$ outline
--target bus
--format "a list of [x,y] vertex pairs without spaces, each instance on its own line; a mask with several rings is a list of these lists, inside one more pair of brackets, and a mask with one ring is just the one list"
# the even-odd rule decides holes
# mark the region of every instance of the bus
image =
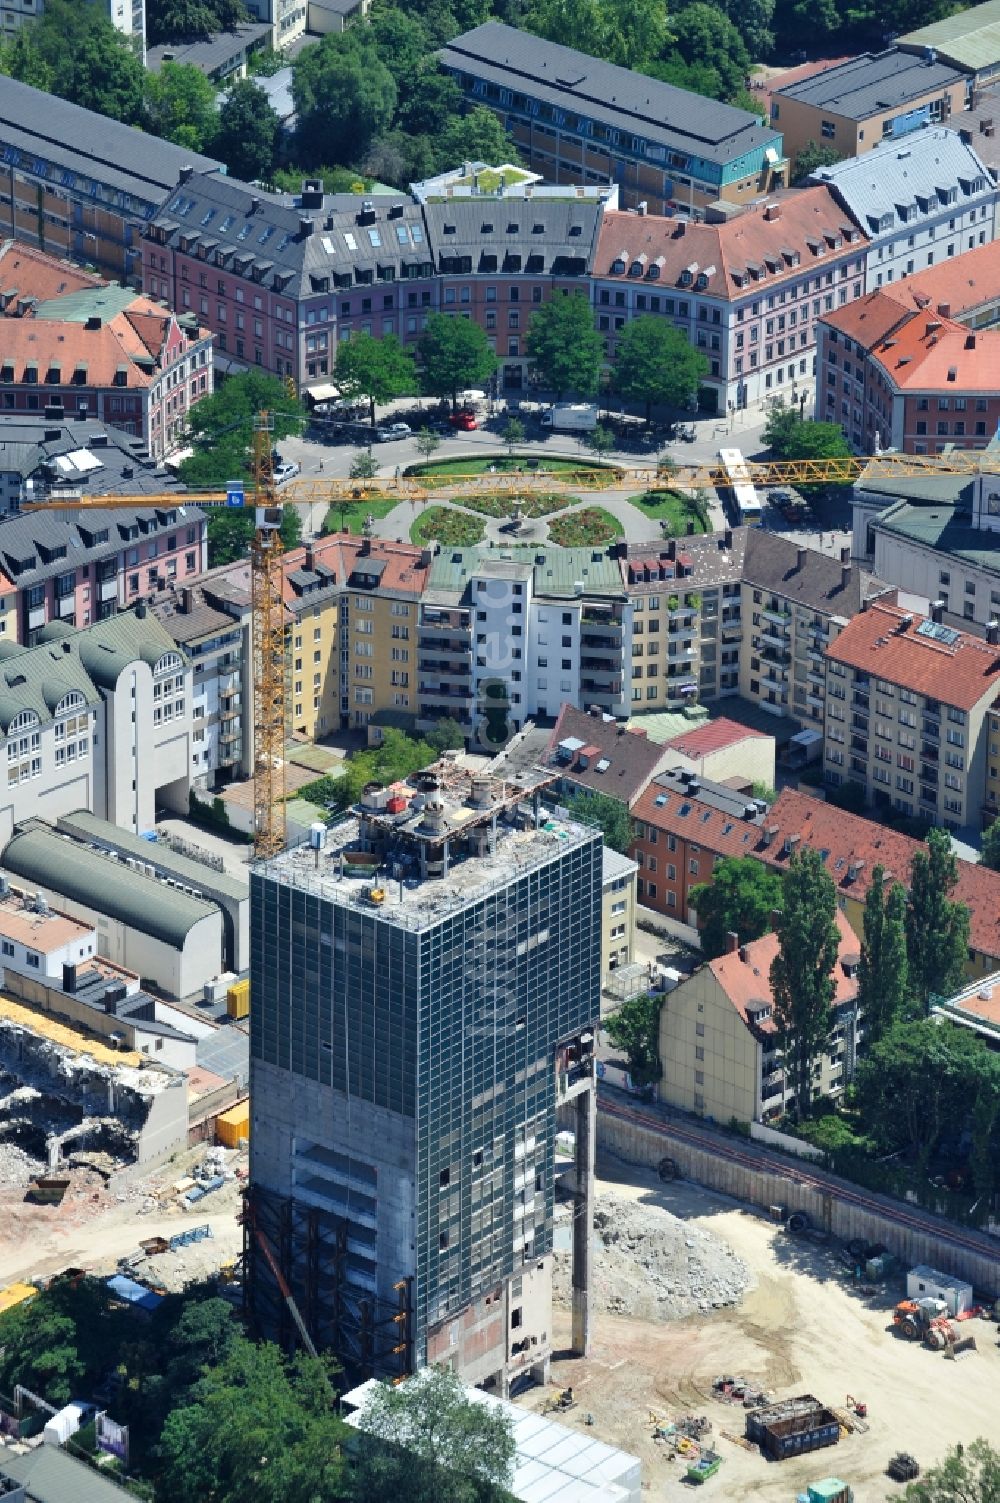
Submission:
[[725,488],[726,497],[739,525],[760,525],[762,512],[760,501],[741,452],[737,449],[721,449],[718,455],[719,461],[730,483]]

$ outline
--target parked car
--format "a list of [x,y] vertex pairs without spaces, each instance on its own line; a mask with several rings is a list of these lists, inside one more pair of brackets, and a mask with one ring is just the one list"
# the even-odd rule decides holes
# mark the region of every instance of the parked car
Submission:
[[464,431],[471,431],[477,429],[478,425],[475,413],[466,410],[462,410],[451,414],[449,420],[450,424],[457,429]]
[[283,483],[297,476],[300,472],[300,466],[297,462],[287,461],[282,461],[276,465],[273,472],[274,480],[278,483]]
[[390,424],[381,426],[378,431],[379,441],[392,441],[410,437],[412,433],[410,425],[404,422],[395,422]]

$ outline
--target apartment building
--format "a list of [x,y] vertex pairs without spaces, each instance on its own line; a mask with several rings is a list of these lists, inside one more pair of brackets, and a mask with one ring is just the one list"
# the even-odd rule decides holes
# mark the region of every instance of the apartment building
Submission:
[[145,224],[188,171],[221,172],[223,164],[7,77],[0,77],[0,220],[4,234],[54,254],[96,267],[100,272],[138,288],[141,283],[141,241]]
[[604,212],[592,278],[595,315],[610,359],[617,350],[617,337],[633,317],[658,313],[670,320],[710,362],[699,400],[721,414],[779,396],[792,403],[813,390],[816,325],[820,318],[861,296],[869,237],[844,210],[828,186],[822,185],[776,195],[730,218],[709,212],[704,223],[640,214]]
[[645,203],[656,214],[699,209],[718,199],[744,204],[788,181],[780,130],[763,126],[757,116],[493,21],[452,39],[439,53],[440,64],[456,79],[471,105],[485,104],[499,116],[531,168],[558,183],[617,183],[626,209]]
[[985,790],[982,811],[982,822],[984,828],[993,823],[996,818],[1000,816],[1000,701],[988,709],[986,719],[987,753]]
[[267,24],[248,22],[234,26],[231,30],[218,32],[189,41],[165,43],[148,49],[145,65],[150,72],[159,73],[165,63],[194,67],[221,90],[227,90],[250,72],[255,56],[268,50],[272,44],[272,30]]
[[932,48],[918,57],[893,47],[876,54],[865,53],[775,91],[771,97],[771,125],[783,133],[785,152],[793,161],[809,141],[833,148],[843,159],[867,154],[889,137],[897,141],[926,124],[948,124],[968,107],[973,87],[965,70],[935,58]]
[[551,791],[560,798],[597,793],[614,799],[631,809],[655,774],[684,760],[671,750],[597,709],[584,710],[571,703],[563,705],[545,751],[538,763],[556,777]]
[[891,807],[905,815],[921,815],[951,829],[978,824],[987,764],[987,711],[1000,692],[1000,648],[997,627],[986,641],[877,601],[861,611],[826,649],[827,696],[824,774],[831,787],[854,781],[876,806]]
[[998,191],[994,177],[968,141],[954,128],[925,126],[908,134],[901,142],[890,137],[860,157],[850,158],[815,170],[808,181],[829,184],[839,202],[869,236],[865,265],[865,293],[993,241],[996,231]]
[[[145,55],[146,24],[145,19],[145,0],[97,0],[97,4],[117,30],[134,39],[141,55]],[[46,0],[0,0],[0,25],[4,40],[9,41],[25,21],[33,20],[43,13]]]
[[[659,1053],[662,1064],[658,1095],[665,1104],[718,1121],[767,1122],[779,1118],[796,1098],[796,1083],[786,1071],[779,1042],[770,977],[771,966],[779,951],[778,935],[770,933],[753,942],[741,945],[736,934],[730,936],[729,951],[704,965],[678,985],[665,1000],[660,1012]],[[823,1051],[815,1058],[811,1086],[813,1100],[840,1097],[854,1075],[861,1032],[857,1001],[859,954],[858,941],[843,913],[835,914],[839,937],[829,1031]]]
[[602,985],[607,985],[614,971],[630,965],[635,957],[636,901],[636,876],[638,868],[634,861],[605,846],[602,855],[602,913],[601,968]]
[[632,616],[629,714],[683,708],[701,700],[738,693],[742,611],[741,581],[747,529],[737,528],[714,534],[673,539],[659,544],[618,544],[617,549]]
[[181,499],[181,489],[170,473],[151,461],[143,440],[109,424],[103,424],[94,419],[57,418],[39,413],[0,416],[0,518],[19,512],[22,502],[69,490],[81,496],[102,494],[131,495],[160,495],[176,488]]
[[289,684],[293,692],[291,725],[294,732],[313,739],[341,725],[340,709],[342,664],[338,630],[341,595],[345,578],[340,541],[320,538],[283,556],[283,596],[290,619],[287,668]]
[[715,865],[723,858],[753,856],[768,806],[725,784],[704,780],[690,770],[677,767],[657,775],[634,805],[634,840],[630,853],[638,864],[637,897],[640,904],[695,928],[698,919],[689,898],[693,888],[710,882]]
[[850,547],[844,546],[839,560],[758,528],[748,528],[742,567],[742,610],[743,634],[740,649],[740,697],[776,717],[793,716],[806,727],[811,722],[821,729],[824,723],[825,691],[824,652],[859,609],[866,592],[860,568],[850,562]]
[[[579,1167],[573,1271],[573,1350],[588,1350],[589,1247],[592,1230],[595,1079],[593,1044],[600,1011],[602,844],[599,833],[542,809],[537,784],[441,764],[390,790],[372,790],[318,850],[289,850],[252,870],[251,1203],[256,1223],[272,1243],[316,1346],[339,1354],[350,1378],[395,1377],[446,1359],[464,1380],[504,1395],[519,1376],[547,1377],[552,1342],[551,1278],[557,1106],[574,1111]],[[264,1259],[251,1248],[246,1281],[256,1324],[270,1339],[293,1339],[284,1297]],[[392,868],[402,877],[376,886],[376,872]]]
[[192,667],[192,720],[191,781],[196,790],[212,789],[231,780],[250,777],[253,770],[253,719],[246,711],[253,701],[250,562],[240,561],[205,572],[189,584],[156,595],[149,608],[188,658]]
[[267,23],[271,27],[272,45],[275,49],[284,49],[303,37],[307,28],[309,0],[247,0],[246,10],[259,21]]
[[0,529],[0,573],[9,583],[9,591],[1,585],[7,617],[17,623],[14,635],[20,644],[32,646],[46,623],[55,622],[79,628],[107,618],[164,589],[202,573],[208,560],[205,515],[180,495],[176,505],[137,506],[135,510],[32,512],[9,517]]
[[15,824],[38,815],[51,819],[84,808],[140,834],[154,826],[156,808],[165,805],[187,813],[192,729],[190,666],[163,628],[140,605],[136,611],[77,630],[56,621],[45,628],[36,647],[7,646],[3,657],[0,724],[6,746],[7,782],[0,803],[0,841],[8,840]]
[[[807,846],[819,852],[837,891],[837,901],[859,939],[863,934],[864,905],[875,865],[882,866],[886,879],[908,886],[914,854],[926,848],[922,843],[886,826],[843,810],[798,790],[784,789],[768,811],[753,855],[777,872],[784,872],[794,852]],[[967,970],[971,978],[996,970],[1000,959],[1000,875],[979,864],[959,858],[957,883],[950,896],[966,905],[970,914],[970,935]]]
[[532,715],[557,717],[567,700],[622,717],[628,702],[623,667],[631,655],[632,613],[617,560],[607,550],[539,546],[517,552],[485,548],[441,549],[431,564],[418,619],[419,728],[426,729],[438,718],[455,718],[471,739],[487,736],[486,744],[495,750]]

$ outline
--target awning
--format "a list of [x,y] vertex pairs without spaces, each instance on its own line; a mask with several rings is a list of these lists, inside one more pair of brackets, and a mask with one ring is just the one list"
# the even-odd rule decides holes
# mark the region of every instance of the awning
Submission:
[[303,388],[303,395],[313,403],[335,400],[341,396],[340,389],[334,384],[328,382],[309,385]]

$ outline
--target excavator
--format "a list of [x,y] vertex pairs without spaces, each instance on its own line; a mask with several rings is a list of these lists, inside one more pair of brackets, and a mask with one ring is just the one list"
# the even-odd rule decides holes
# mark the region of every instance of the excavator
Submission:
[[967,1350],[976,1350],[975,1336],[960,1337],[955,1325],[950,1318],[945,1300],[927,1297],[919,1300],[905,1299],[897,1304],[893,1313],[893,1328],[905,1338],[911,1340],[921,1340],[930,1350],[945,1351],[950,1355],[956,1355]]

